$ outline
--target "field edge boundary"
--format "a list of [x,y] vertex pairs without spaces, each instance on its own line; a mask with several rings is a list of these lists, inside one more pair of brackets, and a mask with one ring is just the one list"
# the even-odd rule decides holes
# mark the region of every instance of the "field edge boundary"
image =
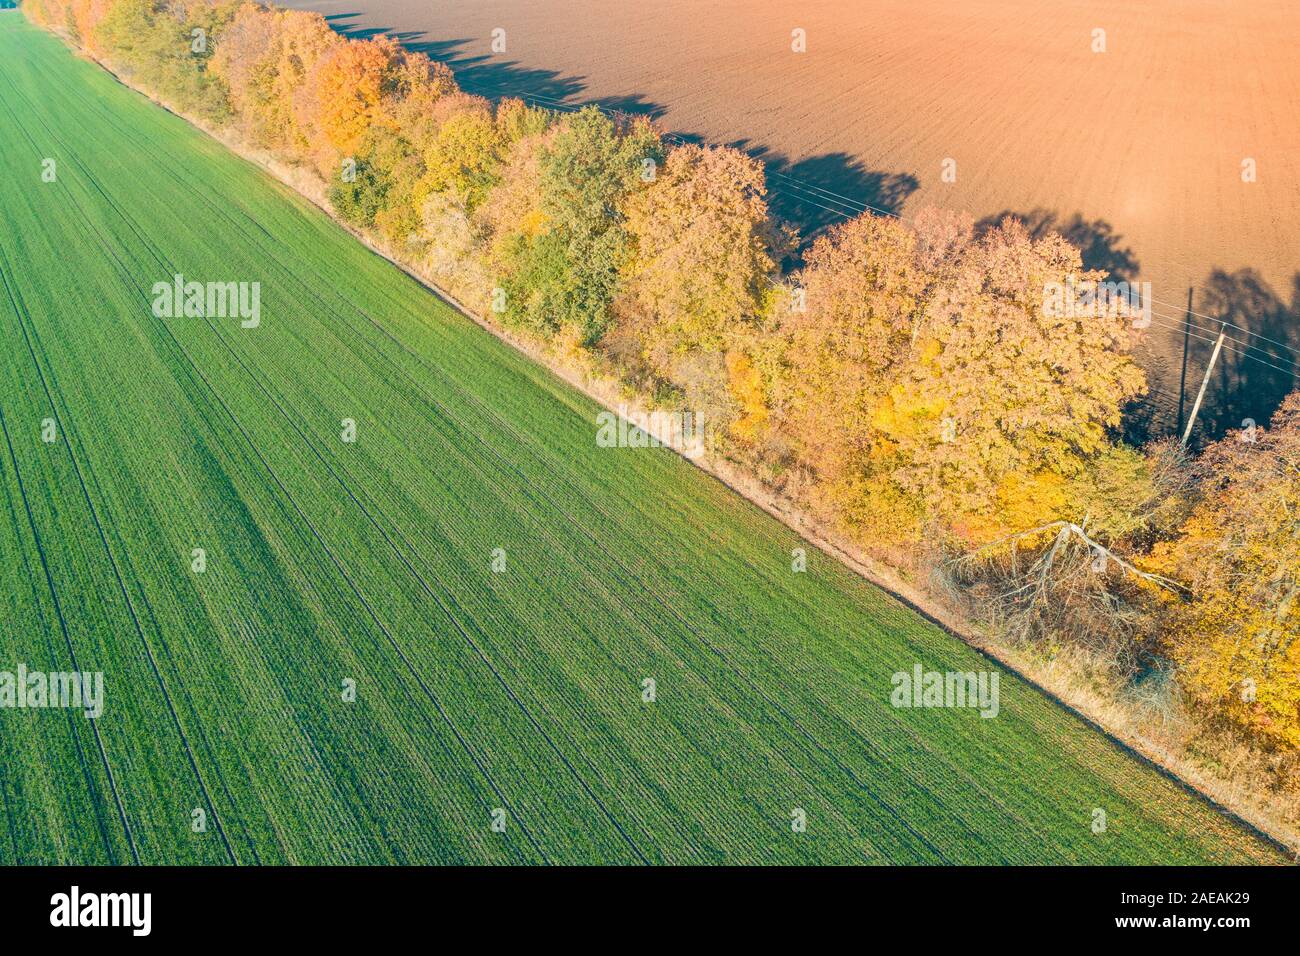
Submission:
[[[1082,701],[1068,699],[1065,691],[1054,690],[1027,660],[979,633],[972,622],[903,578],[898,569],[868,557],[786,497],[758,488],[756,480],[724,461],[713,461],[709,455],[687,456],[665,444],[674,454],[765,513],[904,607],[999,666],[1004,667],[1074,718],[1104,736],[1113,746],[1147,766],[1263,842],[1300,863],[1300,833],[1265,819],[1251,807],[1235,808],[1221,792],[1226,784],[1207,778],[1203,772],[1182,765],[1183,761],[1139,734],[1109,725]],[[607,411],[619,414],[617,404],[640,413],[646,406],[620,396],[616,403],[601,382],[552,360],[536,344],[484,318],[426,277],[395,258],[359,230],[339,218],[322,192],[313,195],[301,180],[316,183],[316,173],[271,157],[265,152],[169,106],[148,89],[123,76],[114,67],[73,43],[67,33],[34,25],[21,14],[31,28],[56,35],[75,57],[96,66],[122,85],[209,137],[237,157],[257,167],[300,198],[311,204],[375,255],[385,260],[447,305],[536,366]]]

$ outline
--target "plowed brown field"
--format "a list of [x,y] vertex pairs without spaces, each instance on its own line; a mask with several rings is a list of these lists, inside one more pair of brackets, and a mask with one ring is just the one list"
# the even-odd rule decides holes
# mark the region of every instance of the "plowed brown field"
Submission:
[[[1194,393],[1220,317],[1240,325],[1210,388],[1208,426],[1236,425],[1241,417],[1264,418],[1293,382],[1291,361],[1300,361],[1300,168],[1300,4],[1283,0],[1233,3],[1222,0],[819,0],[658,0],[648,3],[583,0],[327,0],[309,4],[346,32],[386,31],[454,65],[465,88],[485,94],[525,94],[572,104],[588,101],[655,113],[670,131],[750,148],[773,164],[777,209],[811,230],[865,204],[907,215],[930,203],[967,210],[980,219],[1011,211],[1063,230],[1087,249],[1090,263],[1151,284],[1157,314],[1150,332],[1152,397],[1134,423],[1155,411],[1157,432],[1174,428],[1182,376]],[[1187,369],[1181,370],[1189,288],[1195,288]],[[792,30],[806,30],[806,53],[792,52]],[[505,29],[506,52],[491,51],[494,28]],[[945,159],[956,160],[956,182],[940,179]],[[1245,159],[1254,159],[1258,181],[1242,182]],[[1097,29],[1105,30],[1105,52],[1093,52]]]

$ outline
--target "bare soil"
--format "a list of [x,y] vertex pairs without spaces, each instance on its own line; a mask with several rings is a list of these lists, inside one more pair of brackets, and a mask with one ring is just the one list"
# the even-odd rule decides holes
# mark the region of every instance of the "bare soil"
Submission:
[[[907,215],[930,203],[968,211],[980,219],[1015,212],[1084,246],[1088,264],[1132,280],[1151,282],[1156,313],[1148,337],[1152,397],[1131,416],[1133,437],[1171,432],[1194,398],[1220,317],[1252,330],[1233,334],[1207,395],[1207,435],[1249,417],[1263,422],[1294,381],[1300,346],[1300,136],[1300,5],[1285,0],[905,0],[663,0],[638,4],[620,0],[310,0],[292,3],[325,13],[337,29],[355,35],[383,31],[454,65],[465,89],[488,95],[531,95],[543,102],[588,102],[656,115],[674,133],[740,145],[769,161],[777,209],[810,231],[866,206]],[[1193,291],[1187,367],[1182,366],[1189,289]],[[791,50],[795,29],[806,31],[806,53]],[[1243,182],[1243,160],[1255,160],[1256,182]],[[496,28],[505,30],[505,52],[491,50]],[[956,182],[941,177],[947,159],[956,160]],[[1105,30],[1105,52],[1094,52],[1094,30]]]

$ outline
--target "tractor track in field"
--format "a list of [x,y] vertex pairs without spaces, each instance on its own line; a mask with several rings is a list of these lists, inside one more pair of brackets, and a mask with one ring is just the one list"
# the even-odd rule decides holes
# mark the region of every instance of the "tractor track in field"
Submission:
[[[16,481],[59,625],[74,670],[81,670],[57,593],[46,555],[31,507],[3,412],[0,409],[0,430],[3,434]],[[123,832],[135,863],[141,862],[130,825],[127,819],[119,790],[108,759],[105,745],[96,722],[91,720],[92,729]],[[79,736],[74,731],[73,736],[76,743],[78,756],[86,782],[88,796],[93,800],[96,789],[86,763]],[[96,807],[96,815],[108,858],[113,859],[115,854],[103,825],[102,816]],[[5,281],[6,289],[13,302],[12,292]]]
[[[227,854],[234,864],[238,862],[201,772],[188,737],[181,722],[173,700],[160,671],[154,652],[148,641],[116,558],[113,553],[97,509],[92,499],[72,444],[73,431],[65,427],[50,387],[24,323],[23,330],[34,363],[59,427],[63,432],[71,461],[93,522],[112,568],[124,601],[183,746],[192,771],[215,822],[217,831]],[[88,226],[98,234],[97,229],[65,184],[61,184],[77,210],[81,213]],[[130,275],[106,242],[105,247],[124,274]],[[32,139],[25,125],[18,121],[15,114],[15,123]],[[21,100],[26,101],[10,81],[10,87]],[[149,609],[146,597],[144,606]]]
[[[285,498],[330,559],[341,572],[377,625],[393,644],[403,662],[411,671],[412,675],[429,696],[437,711],[443,718],[479,768],[498,797],[509,806],[499,788],[482,766],[463,735],[450,719],[440,703],[433,696],[424,680],[413,668],[409,660],[397,645],[389,629],[378,620],[370,603],[357,589],[352,577],[343,570],[343,565],[329,547],[270,465],[262,455],[252,438],[217,391],[199,369],[196,364],[172,333],[167,329],[169,338],[192,372],[216,401],[239,432],[245,443],[257,457]],[[161,259],[152,245],[143,237],[138,228],[103,191],[90,173],[82,166],[82,172],[95,187],[123,222],[135,233],[137,238],[152,252],[164,268],[171,269],[170,265]],[[139,293],[146,304],[150,301],[142,289],[135,285],[129,271],[119,262],[119,266],[123,274]],[[521,822],[521,827],[543,860],[547,856]],[[101,241],[105,248],[116,259],[107,240],[101,237]]]
[[[82,173],[109,206],[128,227],[132,229],[138,239],[149,249],[151,254],[158,260],[158,255],[151,243],[144,239],[142,234],[133,222],[129,220],[121,210],[106,193],[95,178],[76,157],[76,153],[70,152]],[[137,286],[131,273],[112,250],[112,246],[106,238],[92,225],[100,239],[100,245],[108,252],[115,262],[119,271],[125,279],[129,287],[143,296],[146,303],[149,301],[141,289]],[[299,731],[308,743],[310,750],[318,765],[322,765],[326,762],[324,752],[315,738],[306,728],[299,727]],[[202,389],[212,393],[218,400],[226,414],[231,417],[229,410],[225,405],[210,384],[204,378]],[[232,807],[236,805],[235,801],[218,769],[217,773],[222,782],[222,788],[228,802]],[[206,731],[200,719],[199,724],[199,733],[208,749],[212,751],[211,745],[207,740]],[[197,374],[197,368],[181,348],[187,364]],[[245,433],[245,440],[256,453],[256,448],[252,446],[251,442]],[[254,855],[257,858],[256,846],[249,845]],[[279,478],[272,471],[272,476],[279,484]],[[82,209],[77,205],[84,218],[89,222]],[[179,349],[179,343],[176,343],[173,336],[173,345]],[[44,122],[51,136],[55,135]],[[236,426],[243,430],[238,421],[235,421]],[[167,334],[171,334],[169,329]],[[296,503],[291,501],[296,507]]]
[[[448,619],[536,730],[570,770],[575,779],[643,863],[649,861],[523,702],[423,576],[410,561],[316,446],[299,428],[295,420],[209,320],[207,325],[248,377],[275,406],[285,422],[289,424],[372,525],[384,538],[414,579]],[[465,749],[498,797],[508,808],[509,802],[475,752],[390,631],[377,616],[370,601],[366,599],[331,548],[257,447],[251,436],[185,349],[168,329],[168,335],[193,372],[217,401],[309,531],[345,578],[375,623],[390,642],[395,652]],[[143,235],[138,226],[104,191],[83,165],[82,171],[141,243],[151,251],[160,266],[169,270],[174,269]],[[536,851],[545,860],[547,855],[520,819],[521,826]],[[220,215],[226,215],[205,199],[205,203]],[[149,298],[136,286],[146,303]]]

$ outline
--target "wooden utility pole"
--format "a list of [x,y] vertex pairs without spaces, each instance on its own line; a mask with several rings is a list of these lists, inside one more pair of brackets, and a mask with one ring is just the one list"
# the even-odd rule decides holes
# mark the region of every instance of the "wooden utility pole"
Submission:
[[1184,425],[1184,413],[1185,393],[1192,314],[1192,304],[1193,288],[1189,286],[1188,295],[1187,312],[1185,316],[1185,322],[1182,361],[1181,366],[1176,433],[1182,432]]
[[1188,422],[1182,438],[1182,444],[1185,448],[1192,431],[1215,364],[1218,358],[1226,336],[1226,323],[1223,323],[1208,365],[1198,394],[1190,414]]

